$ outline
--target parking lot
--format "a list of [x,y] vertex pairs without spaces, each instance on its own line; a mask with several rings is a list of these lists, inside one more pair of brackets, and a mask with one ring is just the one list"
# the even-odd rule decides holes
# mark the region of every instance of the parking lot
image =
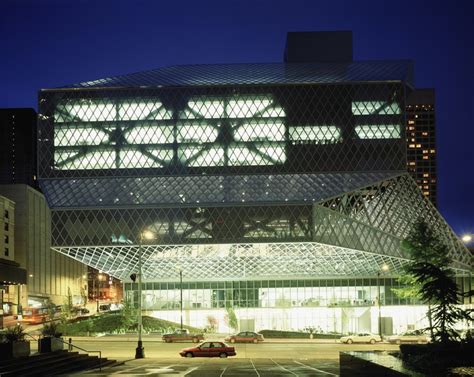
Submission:
[[194,343],[164,343],[160,337],[144,336],[145,359],[134,360],[135,348],[137,344],[136,337],[123,335],[94,338],[73,338],[73,343],[87,350],[101,350],[104,357],[121,361],[122,365],[101,371],[94,371],[78,374],[86,376],[113,376],[117,375],[138,376],[207,376],[211,377],[262,376],[275,377],[282,376],[339,376],[339,351],[399,350],[398,346],[385,343],[367,344],[342,344],[334,339],[328,340],[292,339],[267,339],[263,342],[258,344],[246,343],[234,344],[238,356],[225,359],[213,358],[197,358],[187,359],[179,356],[179,351],[184,348],[193,347]]
[[314,376],[324,376],[326,377],[339,375],[339,363],[335,360],[299,360],[266,358],[256,359],[230,359],[180,359],[166,360],[156,359],[150,360],[146,359],[126,361],[124,365],[111,368],[102,372],[96,371],[78,374],[85,376],[143,376],[176,376],[199,377],[234,377],[241,376],[272,377],[295,376],[307,377]]

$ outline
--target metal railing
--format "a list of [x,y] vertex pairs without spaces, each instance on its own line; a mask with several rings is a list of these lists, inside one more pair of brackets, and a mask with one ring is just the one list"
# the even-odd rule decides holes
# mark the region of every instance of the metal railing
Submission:
[[[98,364],[99,371],[101,371],[102,361],[102,356],[101,351],[93,351],[95,350],[90,351],[82,348],[76,345],[72,345],[72,338],[69,338],[67,342],[65,341],[61,338],[54,338],[56,339],[66,345],[67,345],[67,349],[69,353],[70,352],[75,348],[82,351],[86,353],[99,353]],[[30,337],[31,338],[36,341],[37,341],[41,338],[36,338],[30,334],[29,333],[25,333],[25,335]]]
[[59,338],[59,340],[63,343],[68,345],[68,352],[72,351],[73,349],[74,348],[75,348],[84,352],[89,353],[98,353],[99,355],[98,361],[99,367],[99,371],[101,371],[102,357],[101,351],[92,351],[86,350],[78,346],[72,344],[72,338],[70,338],[69,337],[68,342],[66,342]]

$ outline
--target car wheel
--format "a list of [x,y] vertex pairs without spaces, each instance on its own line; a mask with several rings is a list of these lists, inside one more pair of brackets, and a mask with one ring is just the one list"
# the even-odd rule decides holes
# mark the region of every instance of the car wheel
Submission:
[[222,358],[227,358],[227,354],[223,352],[224,353],[220,353],[219,357]]
[[353,342],[353,340],[351,339],[349,339],[345,342],[348,344],[352,344]]
[[235,343],[235,339],[233,338],[231,339],[230,340],[231,343]]
[[198,343],[199,342],[198,338],[194,338],[191,340],[195,343]]
[[376,343],[375,339],[371,339],[370,342],[370,344],[375,344]]
[[193,358],[194,357],[193,353],[189,352],[188,352],[184,355],[188,358]]

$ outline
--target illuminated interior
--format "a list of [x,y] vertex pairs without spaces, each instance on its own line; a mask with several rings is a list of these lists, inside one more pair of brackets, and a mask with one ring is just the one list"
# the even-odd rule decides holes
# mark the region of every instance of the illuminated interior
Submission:
[[[335,144],[343,142],[341,126],[336,124],[315,124],[287,125],[286,113],[270,93],[264,95],[198,96],[190,97],[179,111],[168,108],[157,98],[132,100],[122,99],[73,99],[60,101],[54,112],[54,167],[59,170],[130,169],[139,168],[163,168],[175,163],[185,167],[265,166],[282,165],[287,161],[287,144]],[[355,127],[355,132],[359,139],[397,139],[401,137],[401,126],[394,124],[369,124],[373,121],[364,116],[381,115],[388,116],[400,114],[399,104],[380,101],[352,101],[352,114],[357,117],[362,116],[366,123]]]

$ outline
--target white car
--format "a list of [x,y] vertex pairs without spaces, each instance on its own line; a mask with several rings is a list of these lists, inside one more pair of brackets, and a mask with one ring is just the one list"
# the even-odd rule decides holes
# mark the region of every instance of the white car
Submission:
[[369,333],[359,333],[355,335],[344,336],[340,338],[341,343],[351,344],[354,343],[368,343],[373,344],[377,342],[381,342],[382,340],[380,336],[378,335],[373,334]]

